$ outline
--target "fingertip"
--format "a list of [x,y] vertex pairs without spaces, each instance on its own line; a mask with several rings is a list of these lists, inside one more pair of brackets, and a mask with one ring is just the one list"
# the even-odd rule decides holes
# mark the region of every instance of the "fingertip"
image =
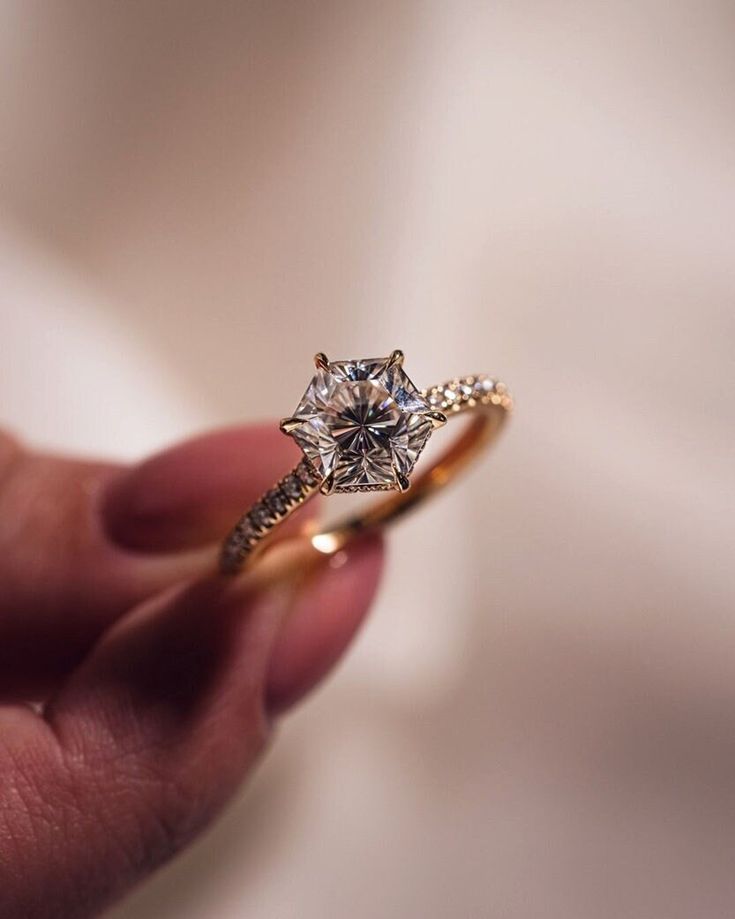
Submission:
[[337,553],[310,578],[295,602],[274,643],[266,678],[266,703],[269,713],[276,714],[293,705],[312,689],[332,668],[345,651],[367,615],[378,588],[383,566],[384,551],[382,539],[378,536],[365,537],[349,549]]

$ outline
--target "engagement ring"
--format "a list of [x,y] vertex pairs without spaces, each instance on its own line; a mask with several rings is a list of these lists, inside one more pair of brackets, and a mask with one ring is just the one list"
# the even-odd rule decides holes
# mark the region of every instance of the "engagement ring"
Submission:
[[[293,415],[280,421],[281,431],[293,438],[304,454],[301,461],[245,513],[224,541],[220,559],[221,570],[229,575],[238,572],[258,554],[278,525],[318,492],[325,494],[383,491],[394,492],[363,511],[311,536],[313,547],[327,554],[338,550],[362,533],[386,525],[447,484],[463,466],[493,440],[512,408],[512,399],[503,383],[484,374],[465,376],[419,391],[403,370],[403,353],[397,349],[386,358],[330,361],[321,352],[315,356],[316,372]],[[414,467],[431,434],[456,415],[468,415],[468,424],[428,468],[413,476]]]

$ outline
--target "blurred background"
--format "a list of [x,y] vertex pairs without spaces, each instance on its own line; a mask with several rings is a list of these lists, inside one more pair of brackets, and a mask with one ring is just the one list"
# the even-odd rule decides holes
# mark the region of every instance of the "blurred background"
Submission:
[[133,458],[207,427],[289,412],[304,390],[317,349],[337,359],[406,350],[406,370],[421,387],[462,372],[489,371],[509,381],[518,410],[493,455],[438,502],[391,534],[388,574],[373,616],[336,676],[282,724],[279,741],[252,782],[208,837],[111,914],[117,919],[332,919],[496,917],[507,919],[729,919],[735,912],[735,580],[733,572],[735,323],[735,7],[727,0],[512,2],[224,2],[0,0],[0,420],[39,445]]

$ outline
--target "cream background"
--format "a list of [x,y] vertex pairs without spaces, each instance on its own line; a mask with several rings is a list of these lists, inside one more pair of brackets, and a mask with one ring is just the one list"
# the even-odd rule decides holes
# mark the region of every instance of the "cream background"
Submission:
[[391,535],[391,566],[374,615],[337,675],[290,719],[259,774],[209,837],[113,913],[116,919],[313,919],[390,917],[724,919],[735,909],[735,621],[733,607],[733,369],[735,274],[735,12],[729,2],[369,3],[4,2],[0,2],[0,416],[41,443],[134,457],[208,425],[286,411],[302,392],[316,349],[339,358],[404,348],[410,373],[422,386],[453,373],[490,370],[511,382],[519,409],[494,456],[449,496]]

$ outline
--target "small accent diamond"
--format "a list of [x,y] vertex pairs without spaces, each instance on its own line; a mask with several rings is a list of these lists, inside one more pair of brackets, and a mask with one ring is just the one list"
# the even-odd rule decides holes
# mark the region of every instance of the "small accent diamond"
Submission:
[[302,485],[299,479],[295,475],[291,474],[284,479],[281,486],[283,491],[288,498],[294,500],[298,500],[302,495]]
[[234,535],[240,543],[244,545],[254,538],[256,534],[256,531],[252,525],[248,517],[244,517],[235,528]]
[[298,465],[296,472],[298,476],[305,485],[312,486],[319,484],[320,479],[317,473],[308,461],[304,460]]
[[257,502],[252,508],[249,513],[251,520],[258,529],[266,528],[271,523],[271,514],[266,505],[261,502]]
[[287,503],[285,497],[277,488],[274,488],[269,491],[265,497],[265,500],[270,508],[278,515],[281,515],[285,513],[287,508]]

